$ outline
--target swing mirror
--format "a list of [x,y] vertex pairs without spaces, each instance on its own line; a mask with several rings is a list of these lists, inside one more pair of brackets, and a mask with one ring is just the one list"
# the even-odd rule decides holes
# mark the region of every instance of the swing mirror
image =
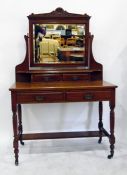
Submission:
[[87,65],[88,59],[87,54],[88,56],[88,46],[87,37],[89,34],[89,21],[90,17],[86,14],[84,15],[69,13],[65,11],[61,8],[58,8],[50,13],[36,14],[32,14],[28,16],[29,20],[29,27],[30,55],[30,66],[40,66],[38,67],[44,66],[63,65],[67,66],[82,65]]

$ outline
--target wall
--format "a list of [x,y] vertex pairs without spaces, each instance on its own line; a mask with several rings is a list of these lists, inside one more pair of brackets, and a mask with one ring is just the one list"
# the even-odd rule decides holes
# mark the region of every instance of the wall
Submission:
[[[127,3],[126,0],[93,0],[95,1],[87,0],[49,0],[45,1],[39,0],[24,0],[20,1],[16,0],[4,0],[0,6],[0,82],[0,146],[7,142],[12,144],[12,138],[13,134],[12,129],[12,123],[11,100],[9,88],[15,81],[15,66],[24,60],[25,52],[25,44],[23,36],[28,33],[28,24],[27,15],[34,13],[39,13],[50,12],[58,7],[62,7],[68,11],[73,13],[86,13],[92,16],[91,21],[90,30],[95,36],[93,44],[93,52],[97,61],[103,64],[104,70],[104,79],[119,86],[116,96],[116,132],[117,140],[123,142],[125,138],[127,139],[126,129],[127,117],[127,95],[126,91],[127,87],[127,78],[126,80],[127,71],[126,67],[127,63],[127,22],[126,18],[127,14],[126,7]],[[23,115],[24,131],[45,131],[52,130],[50,131],[63,130],[81,130],[86,129],[90,130],[97,129],[98,109],[98,103],[87,104],[89,103],[71,103],[67,104],[64,103],[60,104],[53,104],[31,105],[23,105]],[[109,119],[108,121],[109,110],[108,103],[104,102],[104,122],[107,129],[109,128]]]

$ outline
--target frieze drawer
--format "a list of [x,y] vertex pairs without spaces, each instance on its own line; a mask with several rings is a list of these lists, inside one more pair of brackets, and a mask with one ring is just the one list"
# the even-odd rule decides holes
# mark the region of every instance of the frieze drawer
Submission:
[[90,74],[64,74],[63,76],[63,80],[68,81],[75,81],[86,80],[90,80]]
[[41,103],[46,102],[44,103],[49,102],[59,102],[63,101],[64,97],[63,93],[61,92],[46,92],[44,93],[19,93],[17,96],[17,102],[19,103],[23,103],[21,104],[26,103]]
[[99,101],[103,100],[104,101],[109,100],[109,99],[111,96],[111,92],[109,91],[75,91],[73,92],[68,92],[66,93],[66,97],[67,101],[96,101],[100,100]]
[[62,75],[58,74],[33,74],[31,78],[31,81],[34,82],[47,82],[54,81],[58,81],[62,80]]

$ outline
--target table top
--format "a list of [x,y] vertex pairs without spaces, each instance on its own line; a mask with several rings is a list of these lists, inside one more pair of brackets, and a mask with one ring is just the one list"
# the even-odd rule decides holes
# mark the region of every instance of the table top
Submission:
[[32,90],[30,91],[39,90],[79,90],[77,89],[81,90],[85,90],[90,89],[88,90],[92,89],[91,90],[97,89],[101,90],[101,89],[105,90],[103,89],[108,89],[117,88],[117,86],[107,82],[103,81],[87,81],[89,82],[83,81],[54,81],[56,82],[52,81],[54,82],[42,82],[34,83],[36,82],[31,83],[19,82],[15,83],[11,86],[9,90],[11,91]]

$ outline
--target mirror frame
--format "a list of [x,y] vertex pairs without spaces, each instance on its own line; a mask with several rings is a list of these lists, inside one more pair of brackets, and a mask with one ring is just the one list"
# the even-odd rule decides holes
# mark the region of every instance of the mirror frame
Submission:
[[[89,28],[89,22],[90,16],[89,16],[86,14],[83,15],[81,14],[70,13],[66,11],[59,7],[56,10],[49,13],[35,14],[32,13],[32,14],[28,16],[29,22],[29,51],[30,67],[42,67],[46,66],[48,67],[57,66],[61,67],[62,66],[68,67],[79,66],[83,66],[87,67],[88,65],[88,46]],[[57,63],[51,62],[53,63],[35,63],[33,57],[33,25],[36,24],[81,24],[85,26],[85,48],[84,55],[86,60],[83,62],[77,63],[79,62],[73,63],[69,62],[65,63],[66,62]]]

